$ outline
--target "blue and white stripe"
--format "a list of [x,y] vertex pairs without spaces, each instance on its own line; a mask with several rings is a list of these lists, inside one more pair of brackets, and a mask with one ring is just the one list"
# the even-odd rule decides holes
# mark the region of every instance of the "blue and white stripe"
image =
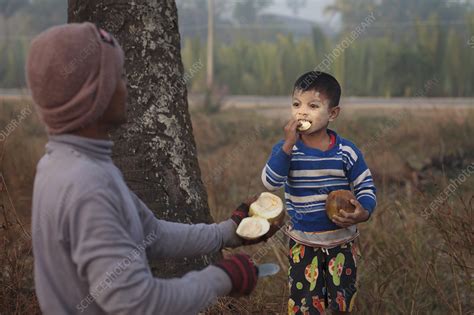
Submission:
[[328,194],[334,190],[344,189],[353,191],[357,199],[365,209],[372,213],[376,205],[376,189],[370,172],[359,149],[351,142],[339,136],[332,130],[327,131],[335,134],[336,138],[335,146],[326,152],[307,147],[300,141],[295,145],[291,157],[282,150],[283,140],[274,146],[270,157],[262,172],[262,182],[268,190],[273,191],[284,186],[286,204],[288,212],[293,221],[294,228],[306,231],[324,231],[340,229],[327,216],[325,212],[325,202]]

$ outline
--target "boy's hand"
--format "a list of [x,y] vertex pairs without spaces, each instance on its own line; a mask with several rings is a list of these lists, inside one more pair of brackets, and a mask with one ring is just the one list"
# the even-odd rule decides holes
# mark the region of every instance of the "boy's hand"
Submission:
[[339,215],[334,215],[332,219],[335,224],[344,228],[362,222],[367,221],[370,215],[368,211],[364,209],[362,205],[355,199],[351,199],[350,202],[356,207],[353,213],[347,212],[341,209],[339,211]]
[[297,132],[297,128],[299,124],[299,121],[293,118],[287,123],[288,124],[284,127],[285,137],[285,141],[282,147],[283,150],[286,154],[291,155],[292,149],[299,137],[299,135]]

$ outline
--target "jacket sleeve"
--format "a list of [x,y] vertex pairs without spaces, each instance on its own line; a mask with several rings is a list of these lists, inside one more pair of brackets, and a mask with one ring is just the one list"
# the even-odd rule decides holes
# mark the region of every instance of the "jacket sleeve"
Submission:
[[186,224],[173,222],[157,219],[151,210],[131,191],[138,209],[144,230],[145,235],[156,235],[155,240],[148,245],[147,252],[151,259],[156,259],[165,257],[170,258],[178,258],[198,256],[217,252],[225,247],[236,247],[242,245],[242,240],[237,236],[236,232],[237,224],[231,219],[215,224]]
[[281,141],[273,147],[271,155],[262,171],[261,179],[264,186],[270,191],[274,191],[282,187],[286,183],[290,167],[291,160],[291,156],[285,153],[282,148],[284,141]]
[[[213,302],[219,296],[228,294],[231,289],[231,283],[229,278],[220,268],[213,266],[209,266],[200,271],[189,272],[181,278],[161,279],[153,277],[148,264],[144,244],[136,244],[125,227],[124,219],[117,209],[119,209],[118,200],[105,191],[98,190],[83,198],[78,199],[70,209],[67,220],[69,241],[72,259],[77,267],[77,272],[80,278],[89,285],[89,296],[84,296],[84,301],[95,301],[106,313],[123,314],[195,314]],[[147,240],[161,241],[158,235],[151,235]],[[79,300],[76,308],[86,308],[87,304]]]

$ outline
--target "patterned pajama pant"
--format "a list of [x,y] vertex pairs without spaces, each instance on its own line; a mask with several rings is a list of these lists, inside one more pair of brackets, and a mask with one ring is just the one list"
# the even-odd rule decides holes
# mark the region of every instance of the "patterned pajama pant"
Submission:
[[290,239],[289,248],[290,246],[289,260],[290,264],[288,272],[290,296],[288,304],[288,314],[301,314],[305,315],[322,314],[327,309],[349,312],[352,311],[357,291],[356,282],[356,256],[360,255],[357,247],[353,241],[330,249],[306,246],[295,242],[294,240]]

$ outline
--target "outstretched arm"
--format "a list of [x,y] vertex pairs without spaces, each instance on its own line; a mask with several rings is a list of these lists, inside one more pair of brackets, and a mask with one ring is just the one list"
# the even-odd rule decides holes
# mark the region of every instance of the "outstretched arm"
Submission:
[[187,224],[171,222],[157,219],[151,210],[132,192],[131,193],[137,206],[143,226],[145,237],[148,235],[155,235],[154,241],[147,246],[147,253],[151,259],[156,259],[162,257],[170,257],[175,258],[190,257],[218,252],[224,247],[235,247],[241,245],[242,241],[235,232],[237,227],[236,223],[231,219],[215,224]]
[[[164,279],[154,278],[149,268],[143,246],[136,244],[123,224],[124,221],[117,209],[121,204],[109,192],[98,190],[76,201],[69,209],[67,219],[67,238],[70,245],[72,259],[76,265],[79,277],[89,284],[89,294],[75,306],[78,311],[84,311],[90,303],[95,302],[107,313],[128,314],[195,314],[213,302],[219,296],[228,294],[232,288],[232,283],[229,277],[221,267],[209,266],[198,272],[189,272],[181,278]],[[163,233],[169,233],[173,226],[169,225],[155,224],[157,234],[145,239],[163,243],[163,247],[172,247],[176,244],[178,253],[184,251],[180,236],[173,239],[165,237]],[[224,236],[220,235],[219,228],[215,227],[205,233],[210,234],[204,238],[211,240],[213,234],[218,241],[201,247],[200,250],[218,248],[220,243],[224,242]],[[183,240],[198,236],[194,233],[184,232]],[[166,232],[160,231],[163,227]]]

